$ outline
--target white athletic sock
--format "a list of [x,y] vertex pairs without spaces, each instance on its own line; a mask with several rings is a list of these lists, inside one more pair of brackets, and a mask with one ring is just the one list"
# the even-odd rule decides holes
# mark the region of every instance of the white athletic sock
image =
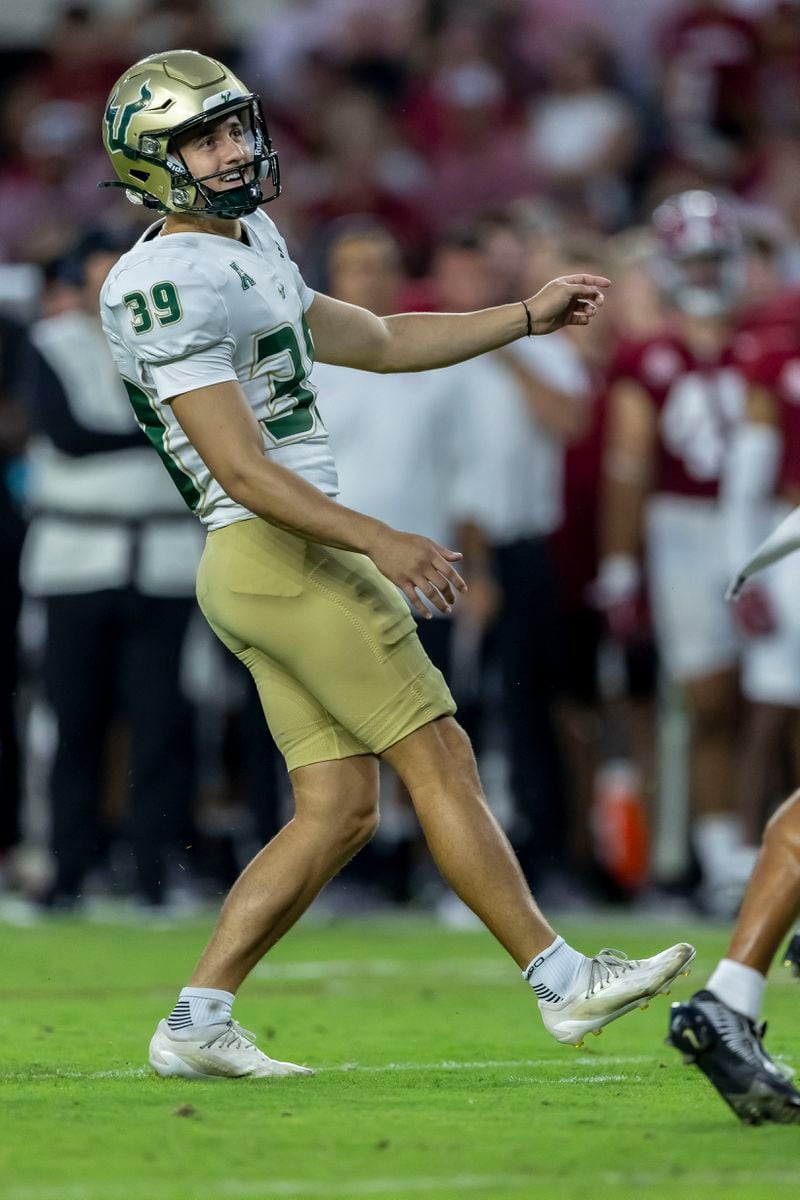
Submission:
[[733,814],[720,813],[698,818],[694,823],[692,834],[693,845],[706,883],[717,884],[731,877],[733,870],[733,860],[742,843],[740,818]]
[[559,936],[555,941],[538,955],[523,973],[523,978],[528,982],[539,1000],[543,1000],[549,1003],[560,1003],[572,989],[585,961],[585,956],[576,951]]
[[760,972],[736,961],[724,958],[719,963],[712,974],[706,986],[716,998],[754,1022],[759,1021],[766,982],[766,978]]
[[234,995],[224,990],[185,987],[181,990],[178,1001],[167,1019],[168,1027],[174,1031],[185,1030],[195,1026],[205,1026],[217,1024],[226,1024],[231,1020]]

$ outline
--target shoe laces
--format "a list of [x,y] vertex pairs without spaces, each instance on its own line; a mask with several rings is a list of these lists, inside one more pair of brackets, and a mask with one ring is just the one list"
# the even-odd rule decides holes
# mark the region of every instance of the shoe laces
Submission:
[[204,1049],[213,1046],[226,1049],[230,1048],[237,1049],[255,1049],[256,1034],[242,1027],[237,1021],[230,1020],[219,1032],[202,1045]]
[[590,969],[585,996],[586,1000],[596,992],[601,991],[624,973],[636,969],[636,961],[629,960],[623,952],[610,948],[603,948],[590,960]]

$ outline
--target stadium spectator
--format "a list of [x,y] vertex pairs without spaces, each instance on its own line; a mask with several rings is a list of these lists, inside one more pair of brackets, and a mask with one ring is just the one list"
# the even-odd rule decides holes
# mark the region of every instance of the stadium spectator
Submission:
[[631,198],[626,174],[632,166],[638,135],[634,106],[614,84],[611,47],[585,36],[565,47],[550,67],[547,91],[533,101],[529,111],[527,137],[528,156],[543,185],[578,224],[587,220],[596,229],[618,229],[631,215]]
[[191,711],[179,685],[181,649],[192,606],[194,575],[199,555],[197,530],[133,419],[128,401],[101,332],[97,312],[99,288],[119,253],[119,243],[100,230],[89,232],[62,266],[81,304],[35,322],[30,331],[31,353],[25,372],[25,401],[30,407],[33,432],[29,453],[31,517],[22,557],[21,576],[25,595],[44,601],[47,620],[44,666],[45,694],[56,719],[58,738],[49,784],[55,876],[45,902],[59,909],[78,904],[85,876],[100,858],[103,836],[100,808],[104,776],[104,755],[111,719],[123,711],[130,731],[128,836],[136,864],[135,891],[144,904],[160,905],[167,894],[167,864],[188,829],[192,774]]
[[371,94],[362,90],[347,89],[340,92],[335,105],[322,115],[319,130],[322,154],[305,188],[305,204],[312,222],[320,227],[354,212],[371,215],[384,224],[398,240],[406,253],[419,261],[428,243],[430,224],[418,194],[428,175],[418,157],[397,142],[389,116]]
[[164,46],[179,46],[191,44],[194,48],[215,56],[227,52],[228,42],[217,7],[206,0],[146,0],[143,4],[136,4],[127,15],[120,20],[116,32],[131,54],[142,57],[159,50]]
[[[559,335],[545,343],[534,338],[482,356],[471,363],[472,385],[462,400],[457,436],[462,439],[462,462],[454,504],[461,529],[459,540],[465,554],[476,617],[486,624],[491,621],[501,675],[503,728],[507,744],[516,825],[511,834],[526,870],[537,886],[563,898],[564,877],[569,868],[567,842],[569,818],[563,766],[555,728],[559,635],[554,578],[548,539],[560,522],[563,442],[582,428],[582,372],[568,343]],[[466,311],[504,300],[496,289],[508,281],[490,270],[488,257],[478,233],[467,230],[442,241],[436,250],[431,278],[438,303],[446,311]]]
[[[458,468],[453,433],[471,377],[464,366],[419,373],[380,375],[317,363],[311,377],[322,398],[321,410],[336,458],[341,502],[400,529],[425,534],[445,546],[454,543],[451,496],[452,482]],[[383,316],[397,311],[404,280],[400,246],[383,227],[367,218],[356,217],[335,224],[327,233],[326,292]],[[348,872],[363,880],[369,877],[368,866],[391,898],[409,900],[414,884],[412,873],[417,862],[427,861],[422,836],[406,795],[394,789],[401,803],[390,803],[384,811],[385,836],[368,848],[372,855],[358,857]],[[433,610],[435,620],[418,621],[418,634],[432,661],[452,684],[451,664],[453,620]]]
[[[602,805],[598,806],[606,759],[628,764],[629,775],[638,774],[647,800],[654,788],[654,701],[657,671],[652,642],[645,625],[626,653],[613,662],[592,588],[598,565],[598,524],[591,516],[597,512],[606,429],[608,374],[617,335],[619,305],[608,305],[583,338],[568,337],[577,364],[576,377],[586,408],[585,428],[565,447],[563,518],[553,537],[563,644],[559,720],[570,787],[572,819],[570,829],[572,860],[585,880],[595,879],[600,865],[606,876],[603,882],[619,889],[618,894],[634,894],[644,881],[645,861],[640,874],[617,869],[625,860],[624,832],[602,828]],[[558,245],[559,269],[572,272],[577,262],[590,270],[611,271],[616,281],[615,239],[567,234]],[[609,835],[615,837],[619,854],[615,861],[597,861]]]
[[536,190],[536,176],[526,159],[521,114],[486,49],[481,22],[475,20],[475,12],[469,9],[466,15],[460,11],[444,26],[435,45],[435,59],[431,71],[414,82],[405,106],[404,121],[408,136],[431,163],[432,174],[425,192],[425,206],[438,232],[475,217],[487,207],[498,207]]
[[742,176],[748,164],[761,116],[757,101],[761,50],[756,22],[734,10],[728,0],[688,0],[676,11],[668,12],[659,39],[662,80],[661,96],[670,151],[680,160],[699,165],[719,184],[733,184]]

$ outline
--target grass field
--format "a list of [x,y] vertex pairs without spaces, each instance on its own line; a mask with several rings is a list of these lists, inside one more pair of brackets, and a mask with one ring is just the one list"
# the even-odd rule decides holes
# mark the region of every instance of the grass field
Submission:
[[[156,1079],[145,1068],[146,1045],[156,1020],[166,1013],[209,928],[203,922],[168,930],[59,921],[27,929],[0,927],[0,1200],[205,1200],[270,1197],[438,1200],[539,1197],[582,1200],[594,1195],[682,1200],[795,1197],[800,1193],[800,1127],[742,1128],[695,1072],[663,1045],[668,1000],[662,999],[614,1024],[582,1052],[558,1046],[542,1030],[530,993],[488,934],[445,932],[425,919],[385,919],[327,925],[304,922],[269,958],[241,992],[236,1014],[271,1054],[317,1066],[315,1079],[202,1083]],[[635,956],[688,936],[700,950],[693,975],[674,991],[673,999],[700,985],[724,945],[724,932],[650,925],[614,916],[564,924],[562,932],[584,950],[614,944]],[[777,967],[768,996],[771,1051],[800,1062],[797,1015],[800,993]]]

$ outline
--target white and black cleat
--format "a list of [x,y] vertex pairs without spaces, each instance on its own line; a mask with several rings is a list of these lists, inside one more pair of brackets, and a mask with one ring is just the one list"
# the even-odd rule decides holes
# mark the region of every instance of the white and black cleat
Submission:
[[743,1123],[754,1125],[765,1123],[800,1124],[800,1093],[791,1084],[788,1071],[774,1062],[762,1046],[766,1025],[757,1026],[745,1016],[732,1009],[707,990],[701,990],[685,1003],[671,1005],[667,1042],[681,1052],[685,1062],[696,1065]]
[[686,943],[680,943],[650,958],[637,960],[628,958],[619,951],[604,948],[593,958],[587,960],[570,995],[559,999],[551,999],[546,990],[534,987],[545,1028],[560,1042],[581,1048],[586,1034],[597,1034],[608,1024],[636,1008],[646,1009],[650,999],[659,994],[667,994],[672,983],[680,974],[688,974],[689,966],[695,956],[695,948]]

